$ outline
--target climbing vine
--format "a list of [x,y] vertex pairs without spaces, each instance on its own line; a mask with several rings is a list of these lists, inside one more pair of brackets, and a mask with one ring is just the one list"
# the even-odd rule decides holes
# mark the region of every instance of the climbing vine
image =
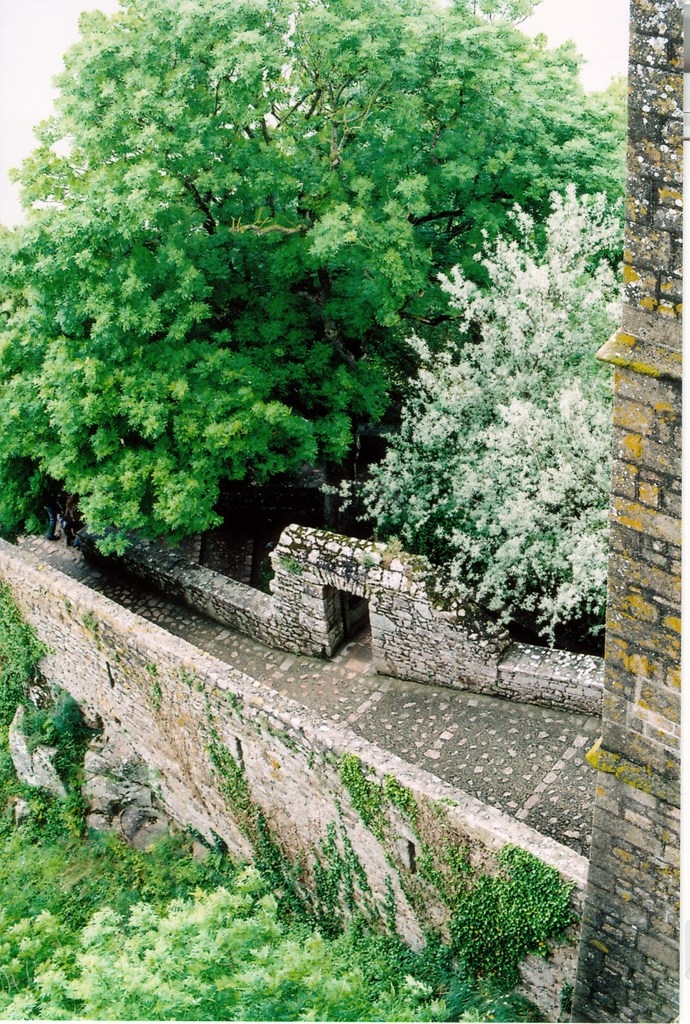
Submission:
[[250,817],[253,805],[250,793],[241,764],[230,753],[227,749],[215,736],[208,745],[209,759],[219,778],[221,791],[229,806],[236,824],[244,834],[249,833],[251,826]]
[[366,777],[362,762],[354,755],[344,754],[339,761],[339,774],[362,821],[383,844],[390,862],[394,861],[394,837],[388,824],[386,801],[398,810],[415,829],[417,853],[415,866],[398,877],[408,899],[422,912],[431,888],[446,905],[451,913],[449,928],[452,952],[473,976],[493,978],[498,984],[511,987],[519,982],[519,964],[528,953],[548,954],[549,941],[559,941],[575,918],[570,906],[571,884],[565,884],[556,870],[521,848],[507,844],[498,855],[499,872],[495,875],[478,874],[472,866],[467,848],[451,839],[452,833],[442,821],[448,814],[445,808],[435,808],[442,813],[433,827],[433,840],[425,841],[422,834],[429,831],[429,825],[423,826],[422,811],[413,793],[392,776],[385,776],[382,785]]
[[360,759],[355,755],[345,753],[341,758],[338,765],[340,778],[350,796],[354,807],[364,823],[379,840],[384,841],[385,833],[383,818],[384,808],[384,797],[381,787],[377,782],[367,779]]
[[158,674],[157,666],[152,663],[147,663],[146,668],[150,677],[150,681],[148,687],[148,697],[153,710],[157,712],[160,709],[162,701],[162,690]]
[[325,839],[320,843],[320,856],[315,859],[312,869],[314,878],[313,899],[313,921],[322,933],[329,938],[341,934],[345,927],[345,910],[349,915],[363,917],[369,925],[381,917],[372,899],[371,890],[366,873],[342,825],[338,828],[335,822],[328,822]]
[[87,631],[95,638],[98,638],[99,626],[97,618],[92,612],[87,610],[82,614],[81,619],[82,623]]
[[557,871],[521,848],[507,844],[497,856],[501,870],[497,875],[481,875],[457,903],[450,925],[452,948],[463,957],[473,975],[490,975],[509,986],[519,983],[519,963],[529,953],[548,954],[548,941],[561,938],[575,917],[570,907],[569,895],[573,885],[563,883]]
[[182,666],[179,671],[179,675],[181,682],[189,688],[201,693],[204,688],[203,682],[194,671],[188,671]]
[[406,787],[401,784],[394,776],[386,775],[383,781],[383,793],[390,803],[394,806],[415,826],[418,818],[418,806],[413,793]]
[[[295,863],[288,857],[261,810],[252,798],[242,763],[229,752],[210,726],[213,734],[208,747],[211,764],[219,779],[220,787],[239,830],[252,845],[254,864],[277,896],[280,914],[289,919],[303,920],[316,927],[329,938],[343,933],[347,917],[359,917],[371,926],[386,919],[386,908],[378,906],[373,897],[365,869],[357,856],[341,820],[341,808],[337,806],[339,822],[328,822],[326,836],[307,859],[311,864],[308,869],[305,861]],[[310,872],[312,877],[310,885],[306,878]]]

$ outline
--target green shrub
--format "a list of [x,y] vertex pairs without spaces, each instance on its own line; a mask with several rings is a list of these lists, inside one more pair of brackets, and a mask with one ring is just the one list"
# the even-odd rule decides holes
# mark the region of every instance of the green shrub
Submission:
[[28,687],[37,674],[37,664],[46,652],[46,648],[37,638],[33,629],[25,623],[17,607],[9,587],[0,582],[0,725],[8,725],[14,716],[17,706],[23,701]]

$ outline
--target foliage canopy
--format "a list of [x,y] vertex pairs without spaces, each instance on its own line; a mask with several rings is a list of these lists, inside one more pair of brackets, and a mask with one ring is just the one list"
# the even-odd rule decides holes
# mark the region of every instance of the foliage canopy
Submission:
[[222,479],[264,479],[318,459],[340,460],[350,445],[354,424],[382,416],[390,390],[409,370],[401,326],[411,321],[430,331],[452,314],[437,276],[459,263],[468,267],[486,229],[492,236],[508,225],[507,213],[516,201],[537,217],[545,212],[549,193],[573,180],[581,190],[619,195],[622,188],[622,129],[611,105],[590,100],[577,84],[577,54],[567,46],[553,52],[521,35],[513,23],[531,4],[457,1],[445,9],[429,0],[126,0],[110,20],[97,11],[81,18],[82,40],[67,54],[55,116],[38,128],[39,146],[20,171],[29,223],[1,237],[2,315],[0,319],[0,530],[24,526],[50,480],[82,496],[82,508],[92,528],[144,529],[149,535],[192,532],[212,524]]
[[578,199],[571,187],[565,197],[553,196],[553,209],[545,224],[546,246],[537,244],[535,222],[521,210],[513,215],[518,237],[488,244],[480,256],[491,286],[480,291],[458,267],[442,281],[462,319],[444,351],[433,356],[423,341],[412,339],[424,363],[403,412],[402,430],[393,437],[385,461],[374,470],[365,495],[369,510],[384,535],[396,534],[409,549],[425,555],[448,571],[451,592],[475,599],[511,620],[532,612],[544,634],[552,638],[556,627],[568,623],[596,635],[605,612],[607,568],[611,427],[611,373],[594,359],[596,350],[616,327],[620,284],[612,267],[603,255],[620,229],[602,197]]

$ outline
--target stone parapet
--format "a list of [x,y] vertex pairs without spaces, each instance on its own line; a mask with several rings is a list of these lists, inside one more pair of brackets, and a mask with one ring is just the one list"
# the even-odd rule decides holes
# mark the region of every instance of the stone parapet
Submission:
[[511,646],[499,665],[500,696],[509,699],[525,701],[525,694],[531,694],[529,702],[549,707],[558,707],[578,713],[597,715],[601,714],[604,679],[604,661],[599,657],[517,643]]
[[[471,602],[445,602],[436,596],[437,586],[432,569],[424,560],[397,550],[394,555],[385,545],[294,525],[285,529],[271,556],[274,572],[270,596],[152,545],[134,541],[123,556],[108,561],[181,602],[254,639],[288,652],[330,657],[369,614],[373,663],[381,674],[586,714],[601,713],[603,688],[603,659],[512,642],[507,632]],[[88,558],[99,558],[91,539],[83,547]]]
[[177,552],[145,541],[133,540],[123,555],[105,557],[99,552],[96,537],[82,533],[82,551],[88,560],[106,567],[116,567],[165,594],[169,599],[191,607],[213,619],[267,643],[271,632],[272,602],[270,597],[248,586],[202,566]]

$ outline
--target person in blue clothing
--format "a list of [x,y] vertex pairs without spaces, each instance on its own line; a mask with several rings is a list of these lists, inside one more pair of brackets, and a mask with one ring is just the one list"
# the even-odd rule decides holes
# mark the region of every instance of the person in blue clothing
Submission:
[[[82,527],[78,511],[78,495],[70,494],[64,502],[60,497],[55,499],[44,505],[49,521],[48,529],[44,537],[49,540],[58,540],[63,535],[67,547],[72,547],[80,548],[81,544],[78,532]],[[58,523],[63,533],[58,533]]]

